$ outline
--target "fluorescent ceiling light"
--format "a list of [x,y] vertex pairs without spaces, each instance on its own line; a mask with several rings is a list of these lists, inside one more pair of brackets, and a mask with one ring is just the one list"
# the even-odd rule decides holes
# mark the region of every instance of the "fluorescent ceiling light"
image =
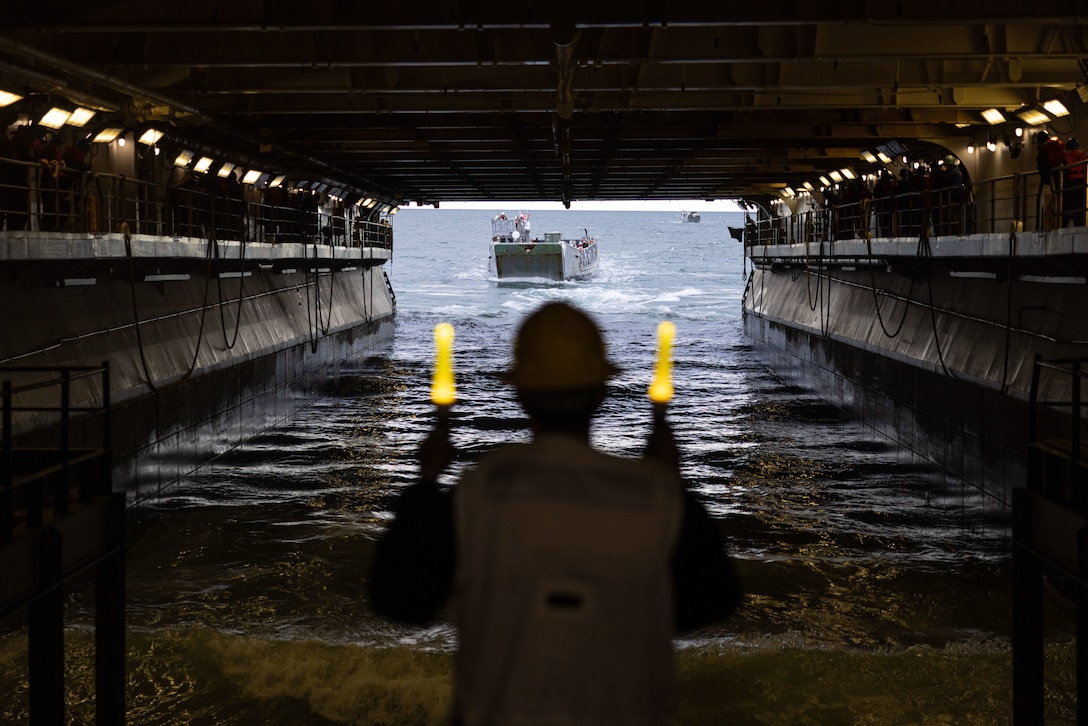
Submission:
[[163,137],[164,133],[153,128],[149,128],[139,137],[138,141],[146,145],[154,145]]
[[91,140],[96,143],[108,143],[113,141],[119,137],[123,133],[123,129],[119,128],[104,128]]
[[829,179],[825,176],[820,176],[819,179],[820,182],[823,187],[827,187],[831,186],[831,183]]
[[1043,108],[1054,117],[1063,117],[1069,115],[1069,111],[1061,101],[1057,99],[1053,99],[1045,102],[1044,101]]
[[54,129],[60,129],[67,121],[71,115],[68,111],[55,107],[45,113],[39,121],[39,124]]
[[830,171],[829,175],[833,181],[837,183],[842,181],[843,177],[839,171]]
[[863,150],[861,153],[861,158],[869,163],[877,163],[877,157],[868,150]]
[[187,167],[192,160],[194,156],[193,152],[186,150],[182,150],[177,156],[174,161],[174,165],[180,167]]
[[95,110],[79,107],[73,111],[67,120],[67,124],[78,127],[84,127],[96,114]]
[[989,124],[994,125],[1005,122],[1005,117],[1001,112],[1001,111],[995,108],[991,108],[981,112],[982,116]]
[[242,181],[246,184],[255,184],[261,176],[260,170],[253,169],[247,172],[243,177]]
[[1050,118],[1048,115],[1034,108],[1026,108],[1016,112],[1017,116],[1026,123],[1030,125],[1036,125],[1048,122]]
[[11,92],[0,90],[0,107],[5,107],[22,99],[22,96]]
[[203,173],[208,171],[213,162],[213,159],[206,157],[201,157],[194,166],[194,171]]
[[279,175],[274,178],[269,184],[274,187],[279,187],[285,180],[285,175]]
[[218,170],[217,175],[224,178],[228,177],[237,165],[229,162],[224,162],[221,168]]
[[852,179],[850,180],[856,179],[856,173],[850,168],[849,167],[841,169],[841,174],[847,179]]
[[878,151],[877,156],[880,161],[885,164],[890,164],[892,161],[891,157],[882,151]]

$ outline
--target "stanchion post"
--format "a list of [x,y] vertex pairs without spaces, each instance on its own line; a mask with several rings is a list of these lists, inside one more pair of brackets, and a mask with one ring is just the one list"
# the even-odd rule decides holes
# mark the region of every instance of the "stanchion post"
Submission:
[[1044,701],[1043,585],[1040,562],[1031,547],[1032,538],[1032,494],[1027,488],[1014,488],[1013,493],[1013,634],[1013,726],[1032,726],[1043,723]]

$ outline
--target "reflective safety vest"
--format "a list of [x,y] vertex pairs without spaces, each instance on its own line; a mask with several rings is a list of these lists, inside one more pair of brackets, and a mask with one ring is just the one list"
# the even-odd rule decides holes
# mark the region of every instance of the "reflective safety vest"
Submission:
[[531,443],[505,446],[488,455],[462,477],[453,494],[458,559],[452,606],[460,637],[455,678],[455,712],[462,725],[667,725],[675,706],[674,629],[671,560],[683,518],[683,487],[677,475],[655,461],[622,458],[598,452],[574,437],[545,434]]
[[1083,184],[1086,174],[1086,165],[1083,163],[1088,157],[1084,151],[1080,149],[1074,150],[1065,150],[1063,161],[1067,167],[1066,172],[1067,178],[1070,182]]

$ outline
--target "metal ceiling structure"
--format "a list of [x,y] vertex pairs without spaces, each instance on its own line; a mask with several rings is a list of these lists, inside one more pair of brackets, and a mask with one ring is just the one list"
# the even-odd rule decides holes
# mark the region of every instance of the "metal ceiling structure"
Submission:
[[884,143],[946,143],[987,127],[979,112],[990,107],[1008,111],[1060,96],[1079,104],[1088,53],[1088,1],[1056,0],[1042,7],[1004,0],[982,3],[779,0],[773,4],[658,0],[575,2],[468,0],[400,6],[393,4],[259,0],[152,2],[54,0],[8,7],[0,36],[0,89],[40,93],[110,109],[132,126],[154,122],[170,125],[172,136],[246,154],[267,164],[315,169],[398,203],[493,200],[761,199],[848,165],[867,170],[860,153]]

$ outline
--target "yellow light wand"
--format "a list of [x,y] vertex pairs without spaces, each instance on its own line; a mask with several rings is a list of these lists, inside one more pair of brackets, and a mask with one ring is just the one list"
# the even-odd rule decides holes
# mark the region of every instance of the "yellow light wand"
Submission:
[[448,413],[449,408],[456,400],[456,393],[452,361],[452,349],[454,337],[454,327],[447,323],[440,323],[435,327],[434,332],[436,347],[436,359],[431,388],[431,400],[439,409],[439,415],[443,416]]
[[655,405],[655,413],[659,411],[663,415],[665,405],[671,401],[674,391],[671,379],[671,353],[672,343],[675,336],[675,325],[669,321],[661,321],[657,327],[658,341],[658,353],[653,380],[648,391],[649,397]]

